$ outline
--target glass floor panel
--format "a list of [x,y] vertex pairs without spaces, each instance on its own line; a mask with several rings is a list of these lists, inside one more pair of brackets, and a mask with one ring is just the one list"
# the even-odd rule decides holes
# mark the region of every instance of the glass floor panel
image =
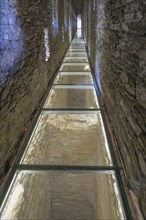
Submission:
[[94,87],[90,86],[78,86],[80,87],[72,86],[52,86],[52,88],[49,94],[46,102],[44,107],[47,108],[65,108],[69,109],[76,108],[90,108],[94,109],[95,108],[99,108],[99,106],[96,95]]
[[81,43],[72,43],[68,46],[70,47],[83,48],[85,48],[85,44]]
[[65,173],[43,172],[33,173],[33,171],[29,173],[23,171],[19,171],[16,175],[13,185],[10,191],[2,212],[1,216],[1,220],[16,219],[39,220],[89,220],[116,220],[125,219],[125,217],[117,187],[117,185],[114,172],[102,173],[97,172],[93,173]]
[[92,79],[91,74],[87,73],[86,75],[82,74],[67,74],[65,75],[61,73],[56,77],[56,81],[55,79],[54,84],[93,84],[93,80]]
[[26,164],[66,165],[92,165],[111,166],[112,164],[111,158],[104,129],[103,124],[100,113],[80,113],[76,114],[64,113],[60,114],[50,113],[45,113],[41,116],[37,125],[34,133],[30,142],[27,147],[25,155],[21,163]]
[[86,45],[84,41],[72,41],[72,44],[71,42],[70,46],[74,45],[72,46],[79,46],[77,45],[81,46],[84,46],[85,48]]
[[83,43],[71,43],[70,46],[73,47],[71,46],[75,47],[73,46],[78,47],[84,47],[85,49],[85,44]]
[[81,44],[85,46],[85,44],[84,40],[80,39],[74,39],[71,44],[71,45],[74,44]]
[[84,49],[79,49],[77,48],[75,49],[70,48],[66,51],[69,52],[86,52],[86,50]]
[[65,57],[64,62],[71,62],[75,63],[80,62],[78,63],[86,62],[87,63],[88,61],[87,57]]
[[80,53],[74,52],[68,52],[66,55],[66,57],[87,57],[87,54],[83,52],[78,52]]
[[77,38],[74,38],[72,41],[72,43],[81,43],[85,44],[84,40],[80,38],[81,39]]
[[60,71],[86,71],[84,72],[89,71],[90,71],[90,68],[89,63],[63,63],[60,69]]

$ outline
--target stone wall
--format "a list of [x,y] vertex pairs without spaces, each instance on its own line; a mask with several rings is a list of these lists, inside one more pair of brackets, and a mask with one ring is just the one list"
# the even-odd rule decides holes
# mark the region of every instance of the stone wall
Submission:
[[0,20],[1,26],[0,42],[1,50],[0,64],[1,68],[0,77],[0,176],[4,174],[9,167],[10,159],[14,153],[16,147],[25,129],[26,129],[35,110],[43,96],[54,73],[58,67],[68,46],[70,41],[74,34],[76,29],[76,17],[72,0],[66,0],[62,1],[56,0],[37,0],[33,1],[27,0],[1,0],[0,14],[1,14]]
[[127,187],[127,194],[128,194],[133,216],[137,219],[146,219],[146,0],[90,0],[88,1],[84,1],[84,10],[82,15],[83,21],[84,35],[87,45],[90,58],[96,77],[101,94],[101,98],[104,103],[115,141],[116,151],[119,158],[119,162],[123,169]]

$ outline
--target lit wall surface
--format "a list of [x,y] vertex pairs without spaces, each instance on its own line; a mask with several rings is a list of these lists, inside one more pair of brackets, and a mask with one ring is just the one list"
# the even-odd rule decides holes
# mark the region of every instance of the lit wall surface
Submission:
[[27,0],[0,0],[0,21],[1,25],[0,34],[0,85],[1,85],[0,92],[0,122],[0,175],[6,172],[9,167],[9,163],[10,157],[12,157],[19,141],[29,123],[34,111],[42,98],[54,73],[59,66],[65,52],[76,30],[76,17],[72,0],[66,0],[62,1],[56,0],[42,0],[44,1],[37,0],[33,1]]
[[1,6],[0,11],[1,15],[0,40],[0,53],[1,57],[0,58],[0,65],[1,69],[0,76],[0,84],[4,83],[8,77],[12,76],[19,67],[19,62],[20,62],[24,47],[24,37],[21,25],[21,22],[18,16],[17,5],[17,0],[10,0],[12,1],[6,0],[1,0]]

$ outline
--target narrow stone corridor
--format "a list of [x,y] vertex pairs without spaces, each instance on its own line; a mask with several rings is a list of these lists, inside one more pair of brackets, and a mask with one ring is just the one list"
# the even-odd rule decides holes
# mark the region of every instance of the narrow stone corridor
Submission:
[[9,189],[6,194],[1,209],[1,220],[13,219],[58,220],[112,220],[129,219],[129,215],[125,209],[125,201],[120,187],[121,185],[118,179],[119,168],[114,163],[107,138],[105,130],[100,107],[97,96],[96,91],[87,56],[83,38],[78,33],[81,30],[77,30],[77,34],[71,43],[58,73],[42,107],[35,123],[34,129],[31,131],[30,138],[17,158],[15,164],[15,168]]
[[74,220],[111,220],[115,219],[140,220],[146,220],[146,72],[146,0],[28,0],[0,0],[0,7],[0,219],[10,220],[23,219],[39,220],[43,219]]

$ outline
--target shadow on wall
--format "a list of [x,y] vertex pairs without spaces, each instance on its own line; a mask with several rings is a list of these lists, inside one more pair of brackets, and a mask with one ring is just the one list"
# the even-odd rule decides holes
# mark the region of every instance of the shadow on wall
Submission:
[[12,1],[6,0],[1,0],[1,6],[0,10],[1,16],[1,23],[0,44],[0,56],[1,54],[0,63],[1,70],[0,75],[0,85],[3,85],[7,79],[13,75],[20,67],[20,61],[21,61],[24,48],[24,36],[21,28],[21,24],[19,18],[18,19],[17,4],[17,0],[10,0]]

